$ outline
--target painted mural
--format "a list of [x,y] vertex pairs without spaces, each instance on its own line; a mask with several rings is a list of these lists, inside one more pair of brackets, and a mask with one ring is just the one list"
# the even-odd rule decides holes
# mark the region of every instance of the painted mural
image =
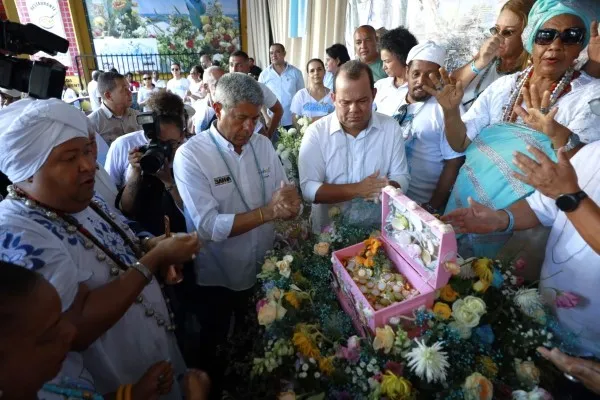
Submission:
[[[119,54],[137,55],[142,58],[146,55],[147,59],[143,64],[152,64],[140,69],[161,69],[159,63],[151,54],[206,53],[218,59],[223,58],[227,59],[232,52],[240,48],[240,21],[238,0],[85,0],[87,9],[89,26],[96,55]],[[105,57],[102,68],[106,69],[111,66],[121,70],[132,69],[126,65],[114,65],[128,61]]]

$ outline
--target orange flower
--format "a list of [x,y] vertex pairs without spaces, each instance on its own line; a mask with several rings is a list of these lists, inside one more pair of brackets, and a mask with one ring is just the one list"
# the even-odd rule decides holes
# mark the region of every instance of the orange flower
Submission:
[[296,309],[300,308],[300,300],[296,294],[295,292],[291,291],[286,293],[285,293],[284,297],[286,301]]
[[447,304],[440,302],[436,302],[434,305],[433,310],[434,314],[440,318],[444,320],[446,320],[450,318],[452,312],[450,308]]
[[450,303],[455,301],[459,296],[459,294],[454,290],[450,284],[448,284],[442,288],[440,292],[440,297],[443,301],[450,302]]
[[301,331],[294,333],[292,341],[295,346],[300,353],[307,358],[311,358],[318,359],[320,356],[320,352],[319,350],[308,335]]
[[365,258],[360,256],[356,256],[355,259],[356,263],[360,266],[364,266],[366,262],[366,260]]
[[365,267],[372,268],[374,265],[374,261],[372,257],[369,257],[365,260],[364,265]]
[[334,371],[333,361],[334,357],[330,356],[331,357],[321,358],[319,360],[319,368],[323,374],[327,375],[328,376],[332,375]]

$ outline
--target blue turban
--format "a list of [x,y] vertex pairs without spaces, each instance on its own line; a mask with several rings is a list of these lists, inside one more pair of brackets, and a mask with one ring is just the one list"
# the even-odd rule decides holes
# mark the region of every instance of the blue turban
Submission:
[[591,11],[586,10],[586,7],[581,4],[581,0],[537,0],[534,4],[529,14],[527,26],[523,33],[523,40],[525,48],[532,55],[535,37],[538,30],[549,20],[559,15],[566,14],[577,16],[584,22],[586,30],[585,40],[583,44],[584,48],[589,43],[590,37],[589,33],[591,28]]

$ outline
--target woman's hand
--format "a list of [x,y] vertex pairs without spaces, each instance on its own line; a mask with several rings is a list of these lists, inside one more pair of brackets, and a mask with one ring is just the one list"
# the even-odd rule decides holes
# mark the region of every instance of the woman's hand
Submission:
[[512,173],[516,178],[525,183],[532,186],[544,195],[553,199],[555,199],[562,194],[567,194],[576,193],[580,191],[576,172],[562,148],[558,153],[558,163],[554,163],[548,156],[538,149],[532,146],[528,146],[527,150],[535,156],[535,160],[519,152],[515,153],[514,163],[524,174]]
[[537,350],[541,355],[541,356],[550,361],[559,369],[565,373],[570,375],[581,382],[585,387],[597,394],[600,394],[600,363],[568,356],[563,353],[554,347],[551,351],[543,347],[539,347]]
[[508,227],[508,215],[500,215],[496,211],[481,204],[469,197],[469,208],[457,209],[442,217],[441,220],[452,225],[457,233],[465,233],[486,234],[502,230]]
[[157,243],[156,245],[149,253],[158,257],[159,265],[166,267],[172,265],[182,264],[194,258],[199,251],[202,245],[201,241],[199,240],[197,232],[194,232],[190,234],[180,233],[164,239]]
[[183,384],[184,386],[185,400],[203,400],[207,399],[210,391],[210,380],[208,376],[205,372],[198,370],[189,370],[185,375]]
[[497,55],[500,47],[504,41],[503,37],[499,35],[494,35],[486,40],[481,47],[479,54],[475,58],[475,63],[477,68],[481,70],[487,66]]
[[423,89],[432,96],[435,97],[438,102],[443,109],[449,111],[454,110],[452,111],[458,110],[464,95],[464,91],[462,82],[458,81],[448,74],[445,68],[440,68],[441,82],[437,75],[432,73],[429,76],[435,88],[431,88],[424,84]]
[[596,62],[594,63],[600,64],[600,36],[598,30],[599,26],[598,21],[594,21],[591,26],[591,38],[588,47],[588,55],[589,61]]
[[166,361],[162,361],[151,366],[140,380],[132,387],[132,400],[158,400],[159,396],[168,394],[171,391],[174,380],[173,369],[172,365]]
[[563,125],[557,122],[555,118],[558,112],[558,107],[554,107],[550,110],[550,102],[551,94],[549,91],[545,91],[541,99],[539,93],[535,85],[531,85],[531,88],[524,87],[522,91],[523,95],[523,99],[528,110],[519,105],[515,105],[515,112],[525,123],[530,128],[547,135],[552,141],[555,148],[558,149],[566,144],[571,133],[571,131]]

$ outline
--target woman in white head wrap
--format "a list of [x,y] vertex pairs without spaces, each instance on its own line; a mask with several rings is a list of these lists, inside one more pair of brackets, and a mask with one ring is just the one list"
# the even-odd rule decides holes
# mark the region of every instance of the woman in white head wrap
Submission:
[[[590,22],[588,16],[573,2],[550,0],[537,0],[530,13],[528,27],[525,31],[525,48],[533,55],[533,64],[523,72],[500,78],[484,91],[471,108],[461,119],[459,108],[464,93],[461,82],[457,82],[442,71],[445,86],[436,78],[432,79],[437,88],[427,88],[437,98],[444,111],[447,140],[453,149],[466,154],[466,161],[460,172],[445,212],[467,206],[470,198],[494,209],[503,209],[534,192],[532,187],[516,179],[512,174],[519,171],[512,161],[514,151],[526,152],[527,146],[534,145],[556,161],[555,149],[567,146],[572,156],[579,148],[579,142],[587,143],[600,138],[600,118],[592,114],[588,104],[600,90],[600,83],[585,73],[574,71],[572,65],[590,39]],[[491,235],[469,235],[460,238],[462,255],[474,252],[479,256],[494,257],[512,233],[510,231]]]
[[[0,202],[0,259],[40,272],[58,290],[63,306],[79,331],[74,341],[74,350],[84,350],[83,363],[93,376],[98,390],[103,393],[116,391],[119,385],[137,381],[150,366],[161,360],[171,360],[176,375],[182,373],[185,367],[173,336],[169,310],[158,285],[151,276],[169,265],[184,262],[199,250],[197,235],[183,235],[164,240],[152,239],[145,242],[143,250],[138,238],[129,230],[123,216],[112,213],[99,197],[93,198],[96,166],[88,136],[87,120],[81,112],[57,99],[43,100],[24,99],[0,111],[0,123],[4,127],[0,132],[0,168],[14,184],[7,199]],[[168,398],[181,399],[180,390],[176,382]],[[70,352],[69,359],[75,364],[80,361],[80,355]]]

